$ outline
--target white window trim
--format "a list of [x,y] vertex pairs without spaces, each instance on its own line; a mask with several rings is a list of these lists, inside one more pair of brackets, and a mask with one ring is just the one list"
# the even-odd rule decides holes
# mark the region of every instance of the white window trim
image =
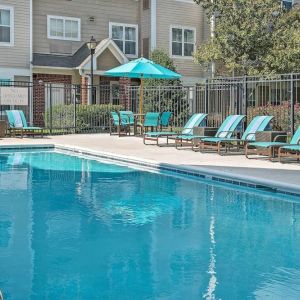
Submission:
[[[136,29],[136,54],[134,55],[129,54],[125,54],[125,52],[123,53],[127,56],[125,57],[133,58],[137,58],[138,56],[139,42],[139,38],[138,25],[136,24],[129,24],[121,23],[109,22],[109,36],[112,40],[112,26],[123,26],[123,28],[126,27],[132,27]],[[125,51],[125,30],[123,30],[123,48]]]
[[[194,31],[194,51],[196,48],[196,38],[197,34],[196,29],[195,27],[191,27],[178,25],[170,25],[169,34],[169,49],[170,57],[172,58],[189,60],[193,60],[193,56],[184,56],[184,42],[183,40],[182,50],[183,55],[181,56],[172,54],[172,29],[178,29],[185,30],[185,29]],[[183,38],[184,40],[184,36],[183,34]]]
[[10,10],[10,41],[9,43],[5,42],[0,42],[0,46],[11,47],[15,46],[14,45],[14,7],[10,6],[0,5],[0,9],[9,10]]
[[[73,41],[81,41],[81,19],[79,18],[69,17],[61,16],[47,15],[47,38],[50,39],[60,40]],[[62,37],[51,36],[50,25],[50,19],[59,19],[64,21],[64,23],[69,20],[70,21],[77,21],[78,23],[78,38],[74,38]],[[65,31],[64,29],[64,33],[65,35]]]

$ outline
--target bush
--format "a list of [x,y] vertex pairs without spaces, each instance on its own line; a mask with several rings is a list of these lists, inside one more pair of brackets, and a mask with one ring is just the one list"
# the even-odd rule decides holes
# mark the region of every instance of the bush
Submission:
[[[247,111],[247,115],[248,123],[256,116],[259,115],[270,115],[274,116],[273,125],[274,130],[290,131],[290,119],[291,105],[289,101],[285,101],[280,105],[273,105],[269,104],[264,106],[254,107],[249,107]],[[298,102],[294,107],[295,113],[295,129],[297,129],[300,124],[300,107]]]
[[[144,79],[144,93],[143,97],[144,101],[144,112],[151,111],[171,111],[173,115],[174,126],[183,126],[187,119],[190,112],[189,110],[188,89],[183,87],[180,79],[169,80],[159,79]],[[159,49],[155,49],[151,54],[151,58],[154,62],[159,64],[175,72],[176,72],[176,68],[173,61],[165,51]]]
[[[109,128],[110,112],[124,109],[121,105],[104,104],[98,105],[85,105],[77,104],[76,107],[76,132],[93,131],[104,131]],[[63,129],[68,131],[75,129],[75,109],[74,105],[56,105],[52,107],[52,129]],[[50,119],[50,108],[45,113],[44,117],[45,123],[45,128],[51,128]]]

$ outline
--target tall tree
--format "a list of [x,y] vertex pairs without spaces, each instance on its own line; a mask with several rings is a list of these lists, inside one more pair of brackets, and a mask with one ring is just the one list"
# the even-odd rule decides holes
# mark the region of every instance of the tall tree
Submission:
[[[295,7],[292,11],[285,9],[280,0],[193,0],[198,4],[203,6],[207,14],[208,18],[215,16],[216,20],[214,39],[210,39],[199,47],[195,53],[195,60],[203,65],[215,62],[219,66],[218,70],[224,73],[240,75],[247,75],[278,72],[294,72],[299,71],[299,53],[300,49],[299,38],[300,33],[299,16],[300,8]],[[284,47],[286,52],[284,56]]]
[[[171,80],[157,79],[144,79],[144,111],[171,111],[173,114],[173,120],[176,125],[181,125],[185,122],[187,118],[189,113],[189,109],[188,90],[182,86],[182,83],[180,79]],[[152,60],[156,63],[161,65],[175,72],[176,72],[176,68],[173,61],[170,57],[165,51],[160,49],[156,49],[151,53],[150,58]]]

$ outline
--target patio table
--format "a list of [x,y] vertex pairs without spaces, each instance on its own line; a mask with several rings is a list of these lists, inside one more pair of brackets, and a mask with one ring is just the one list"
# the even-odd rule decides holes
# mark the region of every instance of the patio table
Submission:
[[[135,114],[134,115],[134,135],[137,135],[138,133],[138,129],[137,131],[138,126],[140,126],[140,128],[143,123],[145,115],[144,113],[137,113]],[[141,135],[142,135],[141,131],[140,134]]]

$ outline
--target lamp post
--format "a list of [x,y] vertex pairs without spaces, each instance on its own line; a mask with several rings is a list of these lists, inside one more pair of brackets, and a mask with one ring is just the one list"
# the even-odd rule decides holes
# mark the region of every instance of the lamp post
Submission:
[[91,79],[91,83],[90,100],[90,104],[93,104],[93,94],[94,78],[93,74],[94,70],[93,67],[93,57],[95,53],[96,45],[97,47],[97,42],[93,36],[92,36],[89,42],[87,42],[87,46],[90,51],[91,59],[91,75],[90,73]]

